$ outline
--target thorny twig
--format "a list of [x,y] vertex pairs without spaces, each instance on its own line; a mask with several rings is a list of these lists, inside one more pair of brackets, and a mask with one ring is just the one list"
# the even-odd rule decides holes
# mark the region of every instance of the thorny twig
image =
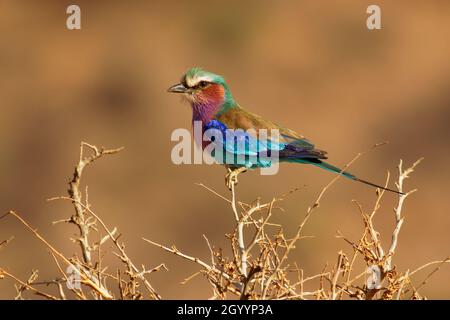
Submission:
[[[82,205],[82,193],[80,190],[80,186],[81,178],[84,168],[105,155],[111,155],[120,152],[124,148],[110,149],[105,149],[103,148],[99,149],[95,146],[82,141],[80,148],[79,162],[75,167],[73,176],[69,183],[68,193],[73,202],[75,213],[68,222],[75,224],[78,228],[80,233],[78,240],[82,249],[83,259],[86,264],[90,266],[92,265],[91,252],[94,249],[90,246],[88,237],[90,229],[94,227],[95,221],[90,220],[88,216],[86,216],[85,211]],[[88,156],[84,156],[84,148],[88,148],[93,152]],[[86,198],[87,207],[88,203]]]

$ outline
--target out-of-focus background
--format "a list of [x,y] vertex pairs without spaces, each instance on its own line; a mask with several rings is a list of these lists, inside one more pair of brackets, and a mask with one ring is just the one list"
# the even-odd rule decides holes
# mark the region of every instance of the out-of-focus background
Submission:
[[[169,245],[173,244],[189,254],[208,259],[209,252],[202,233],[216,246],[229,246],[225,235],[233,226],[233,216],[227,204],[194,184],[200,182],[226,195],[223,168],[205,165],[177,166],[171,163],[171,132],[177,128],[190,128],[191,109],[178,98],[165,92],[190,67],[199,66],[225,76],[237,101],[248,109],[298,131],[329,152],[330,162],[341,166],[377,142],[389,140],[390,144],[363,156],[351,170],[367,180],[384,183],[388,169],[394,176],[400,157],[408,165],[424,155],[425,160],[406,184],[407,189],[420,189],[407,201],[404,212],[406,217],[394,262],[402,272],[449,255],[450,129],[450,3],[445,1],[375,1],[382,9],[382,30],[370,31],[366,28],[366,7],[374,1],[176,1],[75,1],[81,8],[82,27],[81,31],[68,31],[65,26],[69,1],[3,1],[0,5],[0,214],[12,208],[18,211],[58,248],[68,255],[79,250],[69,239],[76,231],[73,226],[50,223],[73,214],[70,202],[45,202],[50,196],[65,195],[68,181],[78,157],[80,141],[111,147],[126,147],[120,154],[101,160],[87,170],[84,175],[93,208],[109,226],[118,226],[130,256],[139,265],[156,266],[163,261],[170,270],[152,275],[150,279],[164,298],[208,298],[211,293],[210,285],[199,276],[184,286],[179,283],[197,270],[197,266],[161,251],[143,242],[141,236]],[[355,241],[364,229],[352,199],[356,199],[369,209],[375,199],[375,191],[369,187],[341,179],[329,191],[304,232],[315,237],[301,241],[292,258],[305,270],[305,275],[319,273],[326,263],[334,263],[339,249],[351,250],[343,240],[335,238],[337,229]],[[297,223],[323,186],[333,178],[331,174],[312,167],[286,164],[276,176],[260,176],[257,171],[240,176],[239,197],[246,202],[260,197],[265,201],[300,186],[307,186],[289,197],[282,203],[286,212],[280,218],[288,234],[294,232]],[[29,276],[32,267],[40,269],[40,279],[59,276],[50,253],[11,217],[0,220],[0,241],[14,235],[14,240],[5,248],[0,248],[0,265],[24,280]],[[450,299],[450,267],[444,265],[420,292],[432,298]],[[396,197],[388,193],[376,221],[386,243],[395,223],[392,210]],[[16,293],[11,280],[0,280],[0,298],[9,299]],[[415,278],[419,284],[430,268]]]

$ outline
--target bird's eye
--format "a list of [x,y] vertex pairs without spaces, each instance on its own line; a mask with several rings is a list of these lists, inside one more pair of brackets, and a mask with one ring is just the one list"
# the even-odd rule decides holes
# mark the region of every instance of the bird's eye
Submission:
[[209,83],[206,81],[201,81],[198,83],[198,87],[201,88],[206,88],[204,87],[208,86]]

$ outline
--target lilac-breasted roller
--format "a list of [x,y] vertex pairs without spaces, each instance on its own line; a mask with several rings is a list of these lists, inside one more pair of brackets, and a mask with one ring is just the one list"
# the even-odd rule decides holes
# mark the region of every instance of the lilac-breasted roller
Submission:
[[[205,148],[209,143],[213,144],[218,148],[223,148],[225,154],[230,155],[236,160],[233,156],[247,156],[246,161],[233,163],[225,162],[229,171],[227,178],[227,186],[237,182],[237,175],[249,168],[266,167],[272,165],[270,161],[260,159],[259,152],[277,152],[277,161],[294,163],[311,164],[321,168],[341,175],[352,180],[361,182],[374,187],[397,193],[399,192],[358,178],[353,174],[343,170],[324,161],[327,157],[325,151],[317,149],[312,143],[296,132],[272,122],[244,109],[235,101],[227,84],[222,76],[197,68],[192,68],[183,75],[180,83],[168,88],[169,92],[183,94],[191,104],[193,113],[192,120],[201,122],[202,130],[204,132],[210,129],[223,133],[222,139],[213,139],[207,143],[203,143],[202,147]],[[243,149],[236,148],[234,143],[230,144],[225,140],[227,135],[224,133],[229,129],[237,130],[241,133],[232,139],[243,140],[247,143],[247,148]],[[258,132],[262,129],[268,130],[277,129],[280,137],[275,141],[267,140],[263,141],[259,139]],[[257,155],[250,160],[249,155]],[[257,146],[254,148],[248,147],[248,145]]]

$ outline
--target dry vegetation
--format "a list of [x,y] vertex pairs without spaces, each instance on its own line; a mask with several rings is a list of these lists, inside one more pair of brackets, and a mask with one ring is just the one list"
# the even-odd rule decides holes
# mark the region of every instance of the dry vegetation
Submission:
[[[336,176],[321,192],[306,212],[294,235],[286,235],[282,226],[273,222],[273,216],[282,210],[279,206],[284,197],[273,198],[270,202],[262,203],[258,200],[253,203],[245,203],[237,200],[236,183],[231,184],[230,199],[204,185],[200,185],[230,207],[230,215],[235,221],[235,229],[225,236],[229,239],[230,248],[215,248],[204,235],[210,254],[210,261],[203,261],[198,258],[179,251],[175,246],[166,246],[144,238],[145,242],[198,265],[199,271],[182,282],[187,283],[193,276],[202,275],[211,285],[214,294],[209,299],[389,299],[425,299],[419,292],[427,281],[449,258],[428,263],[416,269],[401,271],[396,268],[394,260],[400,232],[404,219],[403,209],[404,201],[416,190],[408,191],[404,188],[404,183],[422,159],[405,169],[401,160],[398,167],[397,189],[405,195],[398,195],[398,201],[394,211],[395,221],[390,242],[387,246],[380,241],[381,237],[374,223],[374,217],[380,210],[380,204],[385,191],[378,190],[374,205],[369,211],[356,202],[357,209],[360,213],[364,227],[360,239],[352,240],[338,233],[348,254],[338,251],[336,264],[325,268],[316,274],[305,275],[301,267],[290,258],[290,254],[305,236],[303,230],[310,217],[319,206],[329,188],[340,176]],[[101,149],[87,143],[81,143],[80,157],[68,187],[68,196],[54,197],[50,201],[61,200],[71,202],[75,210],[69,218],[52,223],[72,223],[78,230],[77,239],[72,239],[81,250],[81,258],[76,253],[69,257],[63,254],[15,211],[6,212],[1,218],[14,217],[40,242],[49,250],[60,274],[50,281],[38,281],[38,271],[33,269],[29,278],[25,280],[19,279],[13,272],[0,267],[0,279],[11,278],[16,282],[17,299],[30,298],[34,294],[50,299],[162,299],[150,282],[150,274],[167,269],[162,263],[150,268],[135,264],[127,254],[117,229],[111,228],[91,209],[87,188],[81,189],[81,178],[85,168],[102,157],[117,153],[122,149]],[[117,256],[122,266],[111,274],[104,262],[104,258],[107,254]],[[415,279],[415,274],[426,268],[431,269],[425,279]],[[7,247],[11,239],[0,242],[0,247]],[[306,290],[312,286],[316,286],[314,290]],[[105,242],[111,244],[106,250]],[[358,158],[360,153],[345,168]],[[387,174],[386,185],[390,182]],[[54,285],[56,290],[49,289]]]

